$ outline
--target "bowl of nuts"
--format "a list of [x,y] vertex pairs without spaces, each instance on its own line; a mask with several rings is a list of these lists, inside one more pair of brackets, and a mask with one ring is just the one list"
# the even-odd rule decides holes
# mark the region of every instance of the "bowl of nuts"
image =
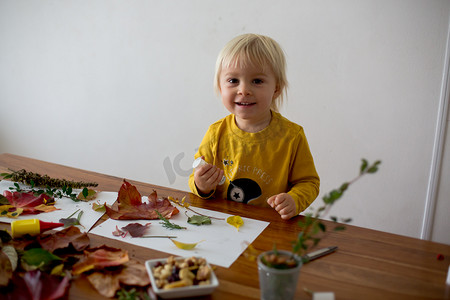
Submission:
[[199,296],[211,294],[218,285],[218,281],[211,267],[204,258],[199,257],[177,258],[171,256],[165,259],[154,259],[146,261],[145,264],[151,283],[154,292],[159,296],[166,299]]

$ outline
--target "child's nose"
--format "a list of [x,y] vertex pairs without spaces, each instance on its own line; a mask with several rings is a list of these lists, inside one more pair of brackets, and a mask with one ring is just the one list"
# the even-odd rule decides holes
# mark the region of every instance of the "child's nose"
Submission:
[[249,95],[251,94],[251,90],[248,84],[242,83],[239,86],[239,88],[238,93],[242,95]]

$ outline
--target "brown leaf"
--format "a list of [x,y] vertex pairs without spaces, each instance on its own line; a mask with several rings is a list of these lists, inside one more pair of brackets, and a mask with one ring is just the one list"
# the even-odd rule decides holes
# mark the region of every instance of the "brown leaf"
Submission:
[[0,286],[7,286],[9,282],[13,275],[12,265],[10,260],[7,255],[2,252],[4,251],[0,251]]
[[38,238],[40,244],[42,248],[50,252],[52,252],[58,249],[63,249],[69,247],[71,244],[75,250],[80,251],[84,250],[88,247],[90,243],[90,239],[86,233],[82,233],[78,227],[74,226],[69,227],[64,229],[48,235],[44,235]]
[[119,288],[120,290],[120,285],[118,277],[107,273],[94,272],[86,277],[91,284],[99,293],[105,297],[112,298],[116,293]]
[[137,261],[129,261],[124,264],[124,268],[116,271],[106,272],[95,272],[87,276],[88,281],[92,284],[97,291],[104,296],[109,298],[113,297],[116,293],[121,287],[121,284],[125,285],[136,286],[146,286],[150,284],[149,278],[146,270],[145,266]]
[[125,267],[119,275],[119,281],[126,285],[145,286],[150,284],[150,282],[148,274],[144,264],[134,260],[132,260],[126,263],[125,262]]
[[95,248],[88,249],[84,251],[84,258],[73,266],[72,271],[73,275],[78,275],[86,271],[94,269],[102,269],[106,267],[117,266],[121,265],[129,260],[128,252],[126,250],[118,249],[110,247],[103,245],[103,246]]

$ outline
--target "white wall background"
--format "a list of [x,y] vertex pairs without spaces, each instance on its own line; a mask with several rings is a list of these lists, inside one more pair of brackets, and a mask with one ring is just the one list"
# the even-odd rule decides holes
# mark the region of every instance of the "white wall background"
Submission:
[[[360,180],[334,209],[333,214],[354,218],[352,224],[414,237],[420,237],[443,80],[450,7],[450,1],[401,0],[245,1],[176,0],[124,1],[24,1],[2,0],[0,4],[0,153],[6,152],[188,191],[187,179],[193,156],[208,126],[227,114],[212,88],[215,57],[224,44],[238,34],[251,32],[269,35],[278,41],[286,52],[288,64],[289,99],[281,111],[286,117],[304,126],[322,181],[321,195],[356,175],[362,158],[383,160],[379,173]],[[433,240],[450,244],[448,191],[440,189],[432,235]],[[450,176],[446,166],[441,173],[440,186],[448,186]]]

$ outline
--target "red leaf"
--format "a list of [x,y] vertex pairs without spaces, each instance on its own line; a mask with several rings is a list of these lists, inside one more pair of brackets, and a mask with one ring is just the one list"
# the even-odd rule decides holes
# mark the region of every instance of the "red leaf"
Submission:
[[24,280],[28,289],[33,297],[32,299],[50,300],[62,298],[68,290],[69,284],[69,276],[65,276],[61,281],[61,277],[49,275],[45,273],[41,273],[38,269],[38,271],[34,271],[28,272],[24,275]]
[[118,198],[115,204],[110,208],[106,206],[106,213],[110,218],[118,220],[146,220],[159,219],[159,218],[155,210],[158,210],[165,218],[169,219],[173,215],[177,214],[180,211],[175,207],[174,207],[168,199],[158,199],[155,190],[148,198],[148,203],[143,203],[141,196],[135,187],[124,180],[119,192]]
[[123,205],[127,205],[136,206],[141,204],[142,203],[142,199],[140,193],[138,192],[136,187],[128,182],[124,179],[121,187],[118,194],[118,202],[122,203]]
[[54,276],[36,270],[25,273],[24,277],[16,275],[13,278],[14,289],[5,295],[1,295],[7,298],[5,299],[24,300],[53,300],[60,299],[67,295],[70,284],[70,274],[64,277]]
[[42,210],[34,208],[40,205],[52,206],[55,203],[54,198],[44,194],[40,194],[39,196],[35,196],[32,192],[16,192],[4,191],[3,195],[7,198],[11,205],[17,208],[22,208],[23,210],[22,214],[38,214]]
[[138,223],[131,223],[126,226],[121,228],[123,230],[129,232],[132,237],[141,237],[143,236],[150,225],[150,223],[148,223],[144,225],[142,225]]

